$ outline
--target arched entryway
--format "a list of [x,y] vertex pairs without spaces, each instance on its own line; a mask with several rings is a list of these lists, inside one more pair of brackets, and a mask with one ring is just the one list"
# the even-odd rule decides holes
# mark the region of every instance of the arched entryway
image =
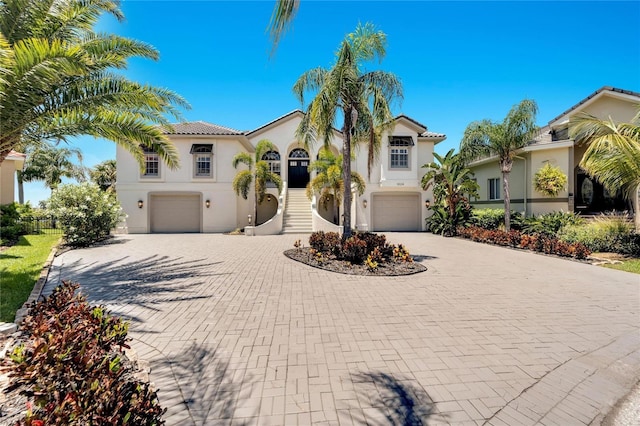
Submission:
[[288,175],[287,179],[289,188],[305,188],[310,179],[308,168],[309,164],[309,155],[307,151],[301,148],[296,148],[290,152],[288,160]]

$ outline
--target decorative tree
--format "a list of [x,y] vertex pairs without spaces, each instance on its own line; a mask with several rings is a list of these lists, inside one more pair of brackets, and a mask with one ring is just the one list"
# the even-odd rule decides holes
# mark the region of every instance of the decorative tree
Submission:
[[242,152],[235,155],[232,161],[233,167],[237,169],[240,164],[244,164],[247,168],[238,172],[234,178],[232,184],[233,188],[237,195],[241,195],[246,201],[253,184],[254,194],[254,220],[257,226],[257,213],[258,205],[262,203],[267,193],[267,183],[271,182],[275,184],[279,192],[282,190],[282,179],[278,174],[271,171],[267,162],[261,159],[265,153],[276,150],[276,147],[269,141],[265,139],[258,142],[254,158],[248,153]]
[[469,124],[464,133],[460,148],[462,158],[467,162],[482,157],[492,155],[497,155],[503,180],[505,219],[505,230],[510,231],[510,206],[509,175],[513,166],[513,159],[518,150],[526,146],[533,138],[538,130],[536,124],[537,104],[532,100],[525,99],[513,107],[501,123],[493,122],[487,119]]

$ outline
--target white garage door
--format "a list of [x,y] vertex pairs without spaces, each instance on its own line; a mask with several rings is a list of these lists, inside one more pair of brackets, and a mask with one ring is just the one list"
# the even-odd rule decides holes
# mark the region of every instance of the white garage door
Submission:
[[152,195],[150,201],[150,209],[151,233],[195,233],[200,232],[200,195]]
[[408,194],[373,194],[372,223],[372,229],[375,231],[420,231],[420,193],[410,193]]

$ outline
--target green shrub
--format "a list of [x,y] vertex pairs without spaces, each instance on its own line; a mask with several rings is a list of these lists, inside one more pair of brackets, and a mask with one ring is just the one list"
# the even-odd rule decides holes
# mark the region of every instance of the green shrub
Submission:
[[0,206],[0,241],[1,245],[13,245],[18,240],[19,236],[25,234],[25,229],[20,222],[21,216],[19,203],[13,203]]
[[472,209],[467,203],[460,202],[456,207],[455,213],[451,215],[448,209],[444,206],[436,205],[431,208],[432,215],[425,220],[426,230],[430,232],[448,237],[457,235],[457,229],[468,225],[470,220]]
[[83,183],[78,185],[62,185],[53,192],[49,205],[51,212],[58,221],[64,231],[65,241],[69,246],[86,246],[106,238],[123,217],[122,210],[114,195],[100,191],[97,185],[89,183]]
[[579,225],[584,224],[584,219],[580,217],[578,213],[560,211],[540,215],[525,219],[522,229],[524,233],[531,234],[537,233],[554,236],[564,227],[570,225]]
[[149,385],[134,378],[135,369],[132,363],[127,360],[122,348],[127,348],[127,324],[120,319],[108,314],[104,307],[89,305],[85,297],[75,294],[78,284],[65,282],[48,297],[31,306],[28,314],[21,326],[24,343],[16,347],[10,355],[12,362],[10,366],[10,389],[23,388],[21,392],[35,404],[35,410],[29,411],[18,425],[41,424],[89,425],[108,424],[161,425],[164,411],[158,403],[156,392],[150,389]]
[[[498,229],[504,226],[504,209],[475,209],[471,212],[470,223],[473,225],[484,229],[491,230]],[[511,223],[511,229],[520,230],[524,223],[524,217],[520,212],[511,211],[510,215]]]
[[580,225],[569,225],[564,227],[558,234],[559,238],[569,243],[579,242],[588,247],[591,251],[598,252],[612,252],[631,255],[640,255],[640,235],[635,233],[633,225],[627,221],[625,216],[603,215],[591,222]]

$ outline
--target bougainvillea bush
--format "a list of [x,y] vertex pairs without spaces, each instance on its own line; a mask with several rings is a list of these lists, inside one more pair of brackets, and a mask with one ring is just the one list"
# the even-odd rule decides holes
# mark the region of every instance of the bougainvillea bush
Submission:
[[49,296],[42,301],[32,305],[27,316],[21,325],[21,342],[10,354],[10,390],[17,389],[30,400],[26,415],[16,424],[21,425],[161,425],[164,411],[159,404],[156,393],[148,384],[135,378],[135,365],[127,359],[124,350],[127,346],[127,324],[117,317],[111,315],[101,306],[90,306],[84,296],[75,294],[79,284],[65,282]]
[[97,185],[90,183],[83,183],[78,185],[62,185],[53,192],[48,207],[64,231],[66,245],[77,247],[88,246],[107,237],[124,216],[121,207],[114,194],[101,191]]

